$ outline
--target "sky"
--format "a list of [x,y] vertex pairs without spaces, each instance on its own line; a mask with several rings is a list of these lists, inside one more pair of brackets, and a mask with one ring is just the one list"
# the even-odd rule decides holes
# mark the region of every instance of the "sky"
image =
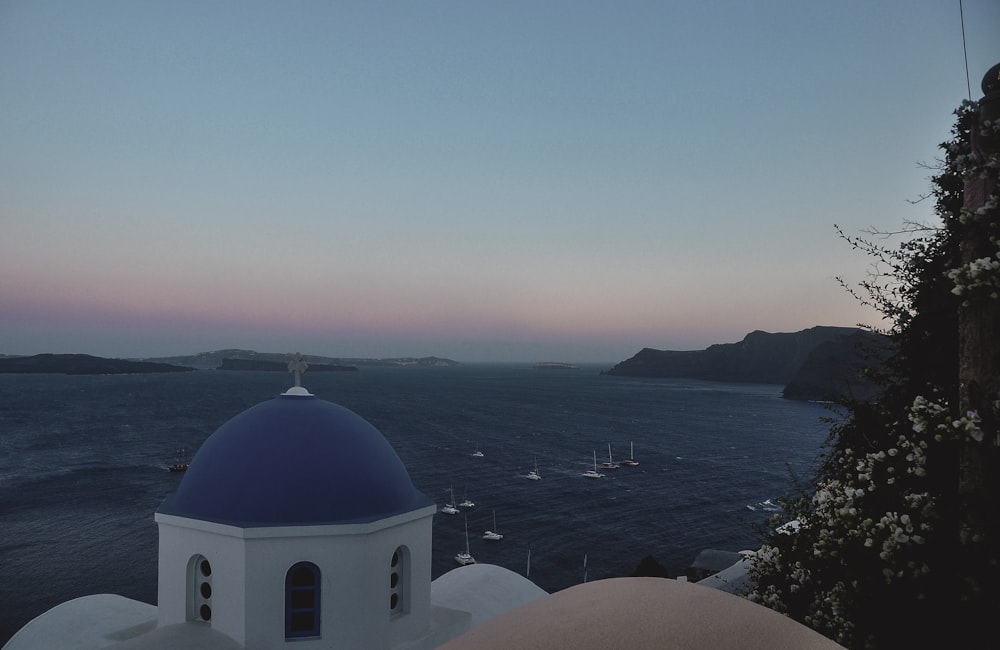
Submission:
[[[872,261],[836,236],[835,223],[850,235],[897,229],[904,221],[935,222],[926,194],[938,144],[948,139],[955,109],[968,95],[959,0],[730,1],[268,2],[0,0],[0,354],[83,353],[115,357],[154,357],[233,348],[346,357],[442,356],[465,362],[510,361],[618,362],[645,348],[685,350],[741,340],[750,331],[791,332],[815,325],[878,324],[878,315],[857,303],[835,278],[855,285],[866,278]],[[965,33],[973,99],[984,71],[1000,60],[1000,2],[964,0]]]

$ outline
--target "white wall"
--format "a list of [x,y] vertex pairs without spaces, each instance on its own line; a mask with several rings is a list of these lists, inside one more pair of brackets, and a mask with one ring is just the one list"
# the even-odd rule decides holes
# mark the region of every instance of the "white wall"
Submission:
[[[308,560],[321,570],[321,638],[295,640],[296,648],[329,647],[390,648],[411,642],[429,631],[432,519],[437,506],[429,507],[369,524],[252,528],[246,529],[157,513],[160,535],[158,604],[160,626],[186,621],[187,567],[192,555],[203,555],[212,565],[212,618],[210,625],[250,648],[284,648],[285,576],[291,565]],[[394,618],[390,616],[390,564],[392,553],[401,545],[409,548],[409,613]]]

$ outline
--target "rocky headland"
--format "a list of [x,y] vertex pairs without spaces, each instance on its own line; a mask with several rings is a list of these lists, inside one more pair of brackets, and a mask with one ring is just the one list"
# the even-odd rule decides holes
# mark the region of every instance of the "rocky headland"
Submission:
[[784,396],[790,399],[831,401],[846,398],[867,399],[876,394],[878,389],[870,377],[870,371],[879,368],[889,345],[887,338],[858,328],[819,326],[791,333],[750,332],[741,342],[713,345],[703,350],[675,351],[646,348],[602,374],[637,377],[682,378],[729,382],[766,383],[785,385]]

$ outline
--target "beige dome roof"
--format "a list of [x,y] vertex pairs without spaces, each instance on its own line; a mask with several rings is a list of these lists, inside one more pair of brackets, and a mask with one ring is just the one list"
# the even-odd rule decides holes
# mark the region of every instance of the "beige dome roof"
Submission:
[[576,650],[592,648],[657,648],[767,650],[835,650],[843,647],[812,630],[778,613],[740,597],[703,586],[664,578],[616,578],[577,585],[518,608],[490,620],[442,646],[442,650],[537,649],[572,648]]

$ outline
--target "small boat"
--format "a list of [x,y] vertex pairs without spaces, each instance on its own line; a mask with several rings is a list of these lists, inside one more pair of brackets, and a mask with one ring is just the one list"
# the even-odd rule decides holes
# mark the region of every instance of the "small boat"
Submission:
[[455,505],[455,502],[453,490],[450,489],[451,496],[451,500],[440,509],[442,513],[451,515],[458,514],[459,510]]
[[486,540],[493,541],[501,541],[503,538],[503,534],[496,532],[497,528],[496,523],[495,509],[493,512],[493,528],[488,530],[484,531],[482,538]]
[[460,565],[465,565],[474,564],[476,561],[470,553],[469,544],[467,520],[466,518],[465,527],[465,535],[466,545],[465,552],[459,552],[455,557],[455,561]]
[[635,467],[639,465],[639,462],[634,459],[634,451],[633,444],[630,440],[630,455],[629,459],[623,460],[621,463],[622,465],[630,467]]
[[609,457],[608,461],[602,462],[600,466],[603,469],[618,469],[620,466],[620,464],[613,462],[611,450],[611,445],[609,442],[608,447]]
[[467,496],[464,496],[462,501],[458,503],[458,506],[462,508],[471,508],[475,506],[475,503],[470,500]]
[[538,472],[537,461],[537,457],[535,460],[534,469],[530,471],[525,477],[530,480],[541,480],[541,476]]
[[594,453],[594,466],[592,470],[588,470],[582,473],[582,476],[589,478],[601,478],[605,476],[597,471],[596,450]]
[[757,511],[759,510],[767,512],[775,512],[780,511],[781,507],[770,499],[765,499],[767,500],[753,504],[747,504],[746,508],[752,511]]
[[480,458],[484,457],[484,453],[477,446],[476,450],[470,455],[473,457]]
[[185,450],[178,450],[175,460],[175,462],[167,467],[169,472],[184,472],[189,468],[189,464],[185,459]]

